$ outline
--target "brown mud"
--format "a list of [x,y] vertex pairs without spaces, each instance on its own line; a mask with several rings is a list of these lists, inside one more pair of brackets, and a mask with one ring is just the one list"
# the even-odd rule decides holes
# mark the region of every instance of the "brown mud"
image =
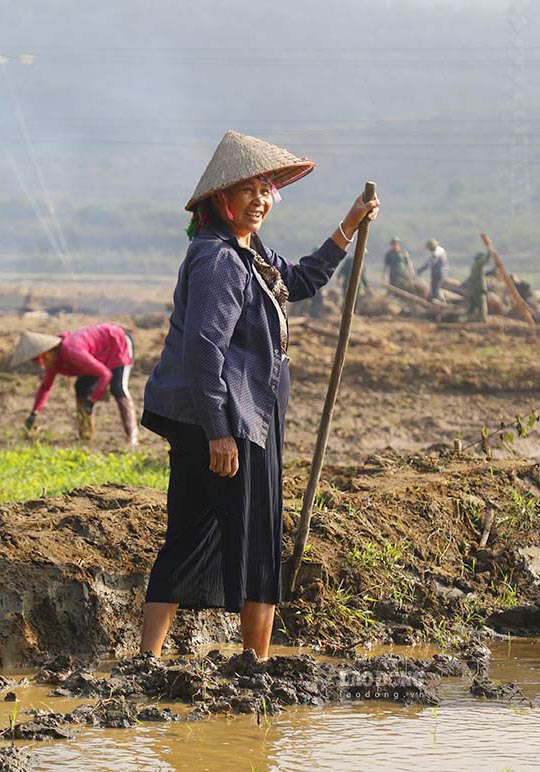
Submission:
[[24,748],[13,746],[0,748],[0,772],[30,772],[35,768],[32,757]]
[[[165,518],[165,496],[158,491],[117,486],[106,486],[102,488],[74,490],[66,495],[0,507],[0,592],[3,601],[0,612],[0,667],[22,662],[36,662],[44,652],[93,655],[110,653],[114,655],[137,649],[142,605],[149,570],[164,534]],[[236,620],[231,616],[208,611],[203,622],[194,614],[186,613],[174,631],[175,644],[182,649],[186,643],[229,640],[236,627]]]
[[[150,723],[195,722],[214,716],[254,715],[261,729],[271,727],[271,718],[298,706],[320,709],[331,705],[386,702],[402,709],[408,706],[436,706],[440,704],[444,678],[467,687],[470,695],[507,704],[514,710],[536,708],[514,683],[494,682],[487,677],[491,650],[476,641],[472,641],[455,655],[438,654],[425,658],[389,654],[355,657],[348,661],[322,660],[307,655],[275,656],[266,661],[259,660],[252,650],[228,657],[213,649],[205,656],[161,660],[148,653],[121,660],[107,673],[95,673],[64,654],[50,660],[31,678],[35,685],[54,687],[40,707],[27,709],[0,732],[0,739],[11,742],[11,746],[0,749],[0,769],[4,772],[32,772],[35,758],[14,742],[38,742],[75,740],[93,728],[123,730]],[[54,702],[82,698],[86,700],[64,713],[54,709]]]
[[[213,649],[204,657],[161,660],[148,653],[119,661],[107,675],[98,675],[74,662],[67,667],[63,657],[48,662],[34,677],[35,683],[55,686],[48,698],[81,697],[97,701],[83,703],[66,713],[56,712],[51,707],[28,710],[31,719],[15,722],[0,732],[2,739],[27,740],[73,739],[73,727],[130,728],[141,722],[197,721],[216,714],[257,714],[259,720],[274,715],[291,706],[321,707],[330,703],[383,700],[403,705],[438,705],[440,701],[439,688],[442,678],[469,679],[471,694],[497,700],[524,702],[525,698],[515,684],[495,684],[486,676],[490,650],[474,642],[457,656],[437,654],[426,659],[388,654],[369,657],[355,657],[349,661],[320,661],[309,655],[275,656],[266,661],[260,660],[252,650],[228,657]],[[161,708],[158,702],[168,702],[185,707],[181,714],[169,707]]]
[[[492,442],[491,459],[480,454],[479,442],[470,453],[455,457],[450,449],[457,434],[467,443],[480,441],[482,426],[495,427],[535,407],[540,370],[536,347],[527,328],[518,321],[492,319],[488,325],[446,324],[391,318],[356,318],[303,568],[300,591],[281,605],[274,630],[275,642],[311,644],[321,652],[354,658],[357,645],[375,641],[407,644],[429,639],[443,646],[458,645],[476,635],[537,634],[540,629],[538,586],[540,571],[540,470],[533,459],[540,449],[535,431],[511,445]],[[149,569],[165,532],[165,493],[119,485],[74,490],[63,496],[0,506],[0,666],[42,662],[47,655],[68,654],[87,659],[124,655],[137,649],[143,595]],[[290,555],[339,326],[337,315],[321,320],[291,316],[291,357],[292,391],[286,440],[284,558]],[[0,448],[27,441],[20,428],[30,408],[39,375],[33,364],[12,373],[7,364],[22,328],[56,332],[97,321],[95,316],[67,315],[40,319],[3,316],[0,337]],[[161,349],[168,319],[156,296],[156,311],[148,315],[126,314],[108,318],[134,330],[137,352],[130,390],[140,407],[145,380]],[[205,642],[239,640],[236,616],[214,611],[179,615],[167,644],[185,654]],[[38,439],[61,447],[76,444],[72,380],[60,377],[38,425]],[[123,450],[124,442],[114,400],[98,405],[98,433],[94,448],[106,451]],[[143,448],[151,455],[162,456],[166,445],[158,438],[143,431]],[[485,546],[479,547],[485,525],[491,513],[496,517]],[[6,680],[2,691],[16,691],[17,685]],[[487,695],[491,688],[479,679],[478,685]]]
[[[361,463],[367,455],[390,447],[397,451],[424,450],[437,443],[451,443],[458,434],[466,444],[480,439],[482,426],[495,427],[539,405],[540,362],[536,343],[522,322],[493,317],[488,325],[470,324],[438,324],[428,321],[355,317],[350,344],[327,453],[328,463]],[[288,415],[285,456],[289,460],[311,457],[338,333],[339,319],[335,314],[323,321],[291,316],[291,363],[292,391]],[[13,373],[7,366],[21,330],[27,328],[53,333],[95,322],[97,317],[65,315],[35,322],[14,316],[3,316],[0,334],[0,448],[25,440],[22,426],[31,407],[40,374],[32,363]],[[140,409],[145,381],[161,350],[167,328],[166,313],[144,318],[127,314],[109,318],[134,330],[136,357],[130,388],[137,405]],[[79,442],[76,433],[73,379],[59,377],[46,408],[38,419],[36,436],[49,443],[64,446]],[[106,451],[123,449],[124,443],[116,403],[111,400],[97,405],[97,435],[94,447]],[[525,457],[540,456],[540,442],[532,432],[530,437],[514,445],[510,452]],[[151,454],[163,453],[164,442],[146,430],[141,433],[142,447]],[[509,455],[509,451],[495,447],[496,455]]]
[[[274,633],[276,641],[313,643],[329,653],[342,653],[367,640],[412,643],[422,639],[447,644],[467,637],[472,630],[514,631],[525,634],[540,630],[538,601],[538,560],[540,540],[539,468],[521,460],[485,460],[471,456],[453,457],[448,450],[434,450],[428,454],[400,455],[393,453],[369,457],[362,466],[325,466],[314,515],[299,593],[280,607]],[[69,654],[88,657],[119,656],[136,649],[145,583],[165,529],[165,493],[147,489],[111,485],[74,490],[64,495],[0,507],[0,656],[3,666],[40,661],[46,654]],[[188,652],[202,642],[234,640],[237,635],[237,616],[215,611],[179,614],[170,644]],[[290,554],[309,466],[301,462],[285,466],[284,558]],[[487,516],[492,509],[495,516],[486,546],[479,546]]]

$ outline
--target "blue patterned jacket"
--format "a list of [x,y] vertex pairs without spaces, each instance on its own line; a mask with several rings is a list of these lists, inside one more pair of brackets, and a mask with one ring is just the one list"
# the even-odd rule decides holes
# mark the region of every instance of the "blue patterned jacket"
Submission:
[[[190,245],[179,271],[169,329],[161,356],[148,379],[145,390],[145,410],[173,420],[201,425],[209,440],[231,435],[244,438],[264,447],[276,397],[282,363],[279,319],[277,310],[254,276],[252,253],[239,245],[237,240],[223,224],[201,229]],[[290,302],[311,297],[328,282],[345,252],[329,238],[317,251],[294,264],[264,246],[267,260],[279,270],[288,289]]]

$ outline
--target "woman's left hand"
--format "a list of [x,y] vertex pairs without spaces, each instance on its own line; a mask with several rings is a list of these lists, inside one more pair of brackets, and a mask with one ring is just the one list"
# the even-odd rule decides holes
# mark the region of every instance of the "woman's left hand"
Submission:
[[361,194],[353,204],[343,221],[343,228],[346,234],[350,234],[354,233],[364,218],[366,218],[371,221],[375,220],[380,210],[380,203],[376,194],[374,199],[366,203]]
[[235,438],[231,436],[215,439],[209,441],[210,457],[210,470],[222,477],[233,477],[237,474],[239,467],[239,462],[238,449]]

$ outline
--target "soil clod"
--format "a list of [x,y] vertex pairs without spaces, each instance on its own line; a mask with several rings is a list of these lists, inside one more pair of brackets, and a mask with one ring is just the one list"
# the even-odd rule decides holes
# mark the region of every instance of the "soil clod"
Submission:
[[483,697],[490,700],[494,700],[515,701],[513,700],[525,701],[525,698],[520,688],[514,682],[504,683],[498,683],[486,677],[476,677],[473,682],[470,688],[470,693],[476,696]]
[[25,749],[14,746],[4,748],[0,748],[0,772],[32,772],[35,768],[31,756]]

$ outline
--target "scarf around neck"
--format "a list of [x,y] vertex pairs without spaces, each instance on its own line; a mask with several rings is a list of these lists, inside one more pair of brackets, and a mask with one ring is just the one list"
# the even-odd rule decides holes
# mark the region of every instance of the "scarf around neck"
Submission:
[[280,317],[281,343],[283,352],[286,352],[288,340],[287,319],[287,311],[286,304],[289,294],[288,290],[282,277],[278,269],[270,264],[262,255],[264,249],[260,240],[256,235],[253,235],[251,240],[252,246],[249,250],[253,256],[253,263],[255,269],[262,279],[268,292],[272,297],[278,309],[281,313]]

